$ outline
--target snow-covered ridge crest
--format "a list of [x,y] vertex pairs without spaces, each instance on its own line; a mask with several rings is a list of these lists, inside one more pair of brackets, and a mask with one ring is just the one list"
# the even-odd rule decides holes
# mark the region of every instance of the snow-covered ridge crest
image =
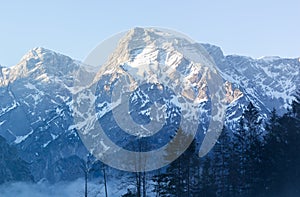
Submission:
[[[183,37],[178,37],[170,33],[151,28],[136,28],[131,30],[120,40],[117,48],[108,59],[108,61],[101,67],[94,80],[96,83],[104,75],[111,75],[111,82],[121,75],[126,75],[131,79],[132,84],[136,84],[143,79],[148,79],[147,83],[160,83],[160,80],[173,81],[179,86],[183,85],[182,94],[192,100],[196,99],[200,101],[208,100],[206,92],[207,86],[205,78],[209,71],[205,66],[213,64],[213,61],[208,54],[203,58],[204,50],[203,48],[201,52],[201,46],[195,44]],[[178,81],[176,72],[180,72],[184,78]],[[202,62],[207,59],[211,62]],[[180,83],[184,80],[184,84]]]
[[8,68],[0,68],[0,86],[4,86],[15,81],[15,80],[23,78],[30,78],[33,80],[44,82],[46,83],[55,78],[59,78],[71,77],[73,73],[77,71],[81,67],[82,67],[80,62],[73,60],[69,57],[55,52],[41,47],[37,47],[32,49],[23,56],[18,64]]

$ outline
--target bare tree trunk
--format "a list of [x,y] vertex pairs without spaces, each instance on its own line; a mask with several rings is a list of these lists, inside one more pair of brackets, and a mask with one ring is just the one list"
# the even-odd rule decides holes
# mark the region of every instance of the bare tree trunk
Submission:
[[141,197],[141,173],[140,172],[136,172],[136,185],[137,193],[137,197]]
[[85,197],[88,197],[88,188],[87,184],[88,180],[88,171],[85,171]]
[[146,197],[146,173],[144,170],[143,175],[143,197]]
[[104,164],[102,164],[103,166],[103,175],[104,181],[105,193],[105,197],[108,197],[107,186],[107,184],[106,173]]

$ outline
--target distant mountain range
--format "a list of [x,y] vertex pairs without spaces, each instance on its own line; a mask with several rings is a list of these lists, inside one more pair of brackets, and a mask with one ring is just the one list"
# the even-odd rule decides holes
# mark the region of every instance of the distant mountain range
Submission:
[[[139,63],[143,61],[149,61],[153,66],[163,62],[166,67],[172,67],[181,73],[189,83],[194,84],[194,91],[181,91],[182,95],[193,100],[197,100],[206,112],[202,119],[206,123],[198,132],[204,131],[209,121],[209,111],[207,103],[209,99],[209,91],[207,87],[207,81],[201,77],[204,68],[187,58],[183,52],[188,50],[190,54],[196,53],[200,48],[204,48],[213,59],[220,74],[223,79],[226,92],[226,100],[228,104],[225,121],[227,125],[234,127],[234,123],[241,115],[248,103],[252,101],[259,109],[265,119],[274,106],[282,114],[291,101],[296,90],[300,88],[300,65],[299,58],[291,58],[268,57],[257,59],[235,55],[229,55],[225,56],[220,48],[209,44],[191,43],[187,40],[153,29],[135,28],[126,34],[106,64],[106,69],[99,72],[93,68],[66,56],[40,47],[30,50],[17,65],[8,68],[0,67],[0,135],[4,137],[9,144],[16,147],[21,158],[27,163],[35,181],[46,179],[51,182],[55,182],[63,180],[73,180],[84,175],[80,167],[86,156],[87,151],[78,134],[74,125],[72,109],[73,96],[78,91],[73,87],[77,80],[85,80],[73,77],[82,76],[91,79],[89,85],[99,86],[97,94],[97,110],[99,121],[106,121],[105,129],[109,130],[111,137],[115,142],[129,147],[124,141],[117,140],[118,136],[114,135],[115,122],[111,121],[113,105],[110,101],[110,91],[116,79],[123,75],[127,76],[131,72],[140,72]],[[131,104],[132,109],[131,114],[137,122],[147,122],[149,117],[140,111],[152,100],[141,99],[147,88],[150,92],[155,90],[148,87],[135,91],[136,97],[132,97]],[[158,72],[144,68],[143,72],[146,77],[151,76],[150,84],[155,84],[157,79],[161,77]],[[170,133],[161,134],[160,139],[169,138]],[[176,109],[169,105],[169,109],[176,113]],[[177,81],[175,76],[170,75],[171,80]],[[179,120],[169,118],[170,122]],[[138,48],[131,47],[138,44]],[[134,80],[130,83],[135,84]]]

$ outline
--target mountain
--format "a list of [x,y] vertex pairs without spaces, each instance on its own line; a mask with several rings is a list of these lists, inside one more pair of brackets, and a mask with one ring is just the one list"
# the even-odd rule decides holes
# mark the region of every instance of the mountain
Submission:
[[9,145],[4,138],[0,136],[0,184],[7,182],[22,181],[29,181],[29,182],[33,181],[33,177],[31,174],[28,166],[29,164],[27,163],[19,157],[16,147],[12,146]]
[[300,88],[299,84],[300,76],[299,69],[300,63],[299,58],[289,59],[291,58],[269,57],[264,57],[257,59],[243,56],[233,55],[224,56],[220,48],[206,44],[203,46],[208,50],[209,54],[213,56],[217,66],[220,70],[224,78],[228,81],[239,85],[243,89],[243,93],[260,105],[264,105],[266,109],[270,110],[270,109],[281,106],[284,108],[278,109],[281,113],[287,108],[291,101],[296,90]]
[[[113,111],[118,109],[117,97],[113,97],[112,93],[118,79],[124,78],[134,92],[128,99],[130,103],[128,110],[133,120],[141,124],[149,123],[153,118],[149,107],[156,103],[155,108],[166,104],[167,122],[171,125],[163,127],[164,132],[158,132],[154,138],[147,138],[152,145],[147,150],[159,148],[172,136],[180,121],[180,112],[173,97],[174,92],[159,84],[162,78],[174,87],[180,87],[180,94],[182,98],[188,99],[196,102],[201,110],[201,114],[198,121],[205,123],[199,129],[197,136],[200,142],[208,125],[211,112],[210,105],[211,98],[208,88],[208,83],[204,76],[210,76],[215,72],[219,72],[225,89],[225,100],[228,104],[226,112],[226,124],[233,127],[235,122],[251,100],[266,118],[273,107],[282,106],[287,107],[291,101],[296,90],[300,88],[300,63],[298,58],[291,59],[287,58],[271,57],[257,59],[235,55],[224,55],[219,47],[208,44],[193,43],[186,39],[161,30],[136,28],[127,33],[120,41],[118,46],[100,71],[92,67],[71,59],[64,55],[42,48],[35,48],[28,52],[17,65],[8,68],[0,67],[0,133],[10,144],[14,144],[20,153],[21,158],[30,164],[30,169],[36,182],[43,179],[53,182],[64,180],[73,180],[84,175],[80,167],[85,159],[87,152],[76,129],[80,122],[93,121],[99,121],[111,139],[117,144],[129,150],[134,149],[131,137],[125,133],[121,133],[124,138],[120,138],[120,130],[117,126],[120,121],[114,120]],[[98,119],[85,116],[81,121],[74,121],[74,95],[80,95],[83,91],[79,90],[77,85],[90,87],[96,90],[93,95],[95,99],[95,109]],[[208,59],[216,65],[215,70],[210,70],[193,60],[203,53],[203,48],[207,53]],[[137,88],[137,84],[148,78],[143,86]],[[130,117],[121,111],[118,118]],[[182,81],[178,81],[176,73],[180,73],[183,77]],[[157,114],[156,119],[158,124],[162,114]],[[141,77],[133,80],[132,75]],[[278,111],[283,114],[283,108]],[[193,86],[192,90],[187,87]],[[156,129],[160,129],[159,124]]]
[[0,107],[0,129],[1,135],[7,139],[9,143],[15,144],[21,153],[22,158],[27,162],[31,163],[30,167],[36,181],[46,177],[51,181],[55,181],[56,174],[54,166],[59,165],[61,159],[67,162],[68,158],[75,155],[78,157],[77,161],[87,153],[75,131],[68,128],[72,122],[72,115],[70,109],[70,103],[72,99],[73,84],[74,82],[72,76],[84,73],[88,75],[93,73],[90,67],[84,66],[68,57],[42,48],[35,48],[27,53],[21,60],[19,64],[9,68],[1,68],[0,87]]

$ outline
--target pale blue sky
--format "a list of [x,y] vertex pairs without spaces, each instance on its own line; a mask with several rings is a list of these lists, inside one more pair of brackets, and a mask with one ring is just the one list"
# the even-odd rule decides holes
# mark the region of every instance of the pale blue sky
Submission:
[[254,0],[246,2],[239,0],[227,0],[223,1],[211,0],[199,1],[177,0],[125,1],[93,1],[89,0],[83,1],[62,1],[57,0],[41,1],[28,0],[24,1],[11,0],[0,4],[0,64],[4,66],[11,66],[17,63],[20,59],[29,49],[40,46],[54,50],[79,60],[83,60],[93,48],[97,46],[100,42],[114,34],[138,26],[156,26],[174,29],[183,33],[200,42],[215,44],[221,47],[225,54],[239,54],[255,57],[274,55],[285,57],[300,57],[300,0],[272,1]]

